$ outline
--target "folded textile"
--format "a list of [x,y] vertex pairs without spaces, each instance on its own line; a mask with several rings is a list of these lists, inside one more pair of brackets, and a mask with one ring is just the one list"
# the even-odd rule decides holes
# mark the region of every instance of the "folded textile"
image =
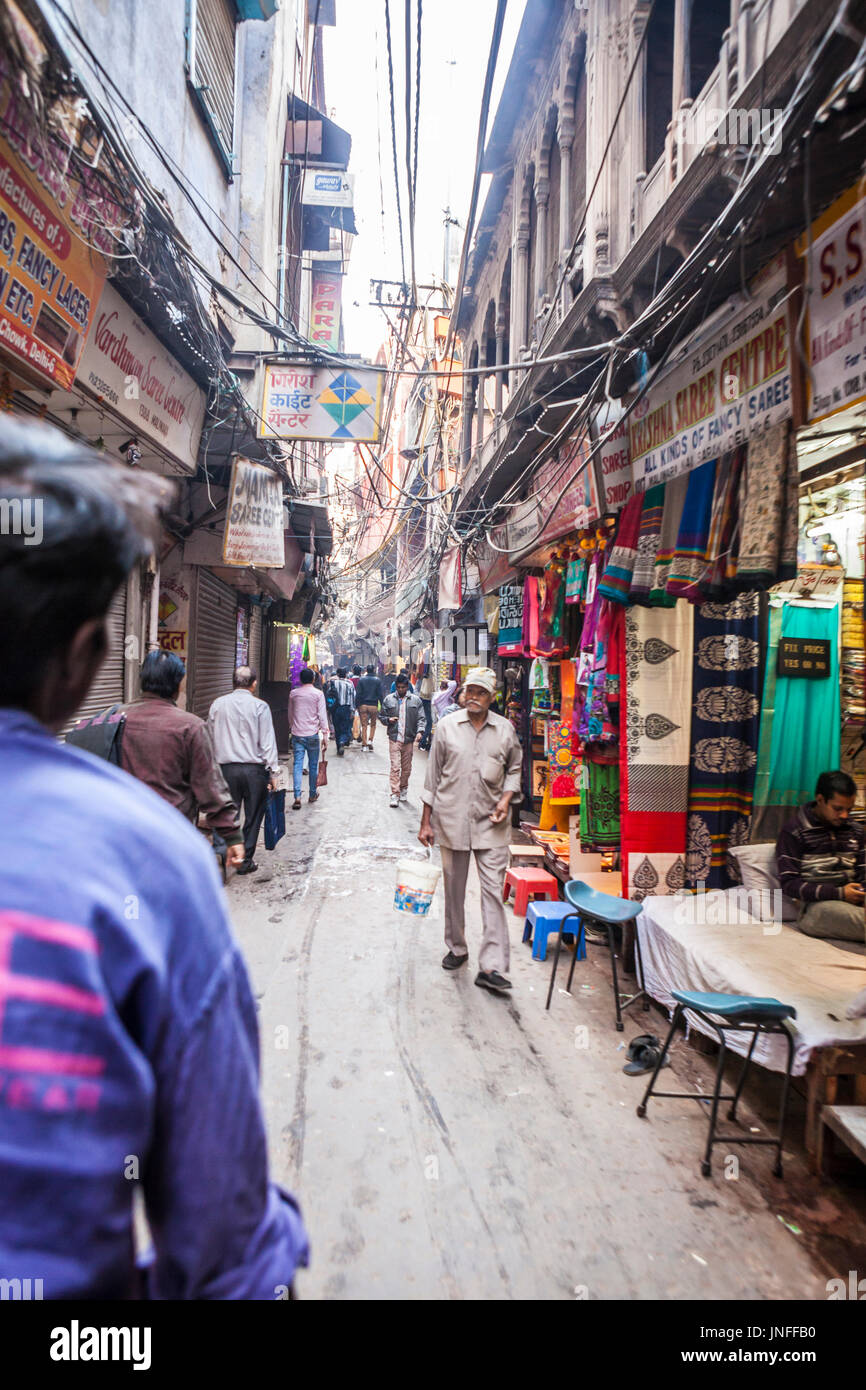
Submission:
[[665,484],[661,482],[644,493],[637,544],[637,553],[629,593],[629,601],[644,603],[648,601],[652,585],[655,563],[659,547],[664,507]]
[[663,517],[649,600],[651,606],[672,607],[677,600],[667,595],[666,584],[683,514],[689,475],[683,474],[668,481],[665,486]]
[[742,505],[736,584],[739,589],[765,588],[775,582],[779,568],[783,534],[786,538],[786,554],[789,544],[786,517],[789,510],[785,505],[788,482],[789,458],[788,440],[789,422],[783,421],[749,443],[745,474],[745,496]]
[[622,604],[628,604],[630,587],[637,554],[637,548],[643,502],[643,494],[638,494],[628,499],[622,511],[615,541],[598,587],[600,596]]
[[710,460],[690,472],[682,518],[666,586],[668,595],[675,598],[684,597],[694,602],[700,602],[703,596],[699,586],[706,573],[707,561],[707,550],[712,510],[717,460]]

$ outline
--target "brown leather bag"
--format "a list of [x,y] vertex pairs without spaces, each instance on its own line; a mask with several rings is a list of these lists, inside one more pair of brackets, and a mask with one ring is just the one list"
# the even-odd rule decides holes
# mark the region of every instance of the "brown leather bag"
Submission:
[[327,786],[327,761],[323,755],[319,762],[317,776],[317,789]]

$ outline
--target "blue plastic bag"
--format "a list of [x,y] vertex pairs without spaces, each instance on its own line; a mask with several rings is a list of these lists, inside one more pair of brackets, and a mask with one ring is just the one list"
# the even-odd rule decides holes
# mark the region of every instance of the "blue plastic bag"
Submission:
[[274,792],[269,792],[266,805],[264,824],[264,836],[266,849],[270,851],[274,849],[279,841],[285,835],[285,790]]

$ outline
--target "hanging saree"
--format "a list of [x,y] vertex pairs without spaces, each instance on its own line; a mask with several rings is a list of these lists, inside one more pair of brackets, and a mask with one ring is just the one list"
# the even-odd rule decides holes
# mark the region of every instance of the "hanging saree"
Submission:
[[584,761],[581,777],[580,820],[579,826],[581,849],[585,852],[618,846],[620,842],[620,802],[619,787],[620,779],[618,762],[604,763]]
[[523,647],[525,655],[534,655],[538,644],[539,630],[539,607],[538,580],[536,576],[528,575],[524,582],[523,613]]
[[582,743],[609,742],[616,738],[616,729],[613,725],[608,710],[608,695],[607,676],[611,635],[616,606],[602,599],[594,639],[594,646],[577,727],[578,736]]
[[665,485],[664,508],[649,600],[651,606],[672,607],[676,600],[666,592],[667,581],[683,514],[689,475],[683,474],[669,480]]
[[549,564],[541,578],[536,581],[538,598],[538,635],[533,654],[547,658],[562,654],[567,650],[565,639],[565,575],[561,566]]
[[727,860],[729,846],[747,844],[756,772],[760,711],[761,655],[760,648],[760,595],[755,592],[742,594],[729,603],[705,602],[695,612],[693,693],[686,871],[688,885],[704,884],[706,889],[728,887]]
[[637,552],[629,592],[629,602],[646,603],[649,599],[655,564],[660,542],[664,505],[665,483],[650,488],[644,495],[637,546]]
[[725,598],[732,590],[737,568],[736,546],[739,529],[739,494],[746,452],[744,447],[740,447],[720,461],[716,482],[716,492],[707,549],[707,572],[701,587],[706,597],[716,600]]
[[573,751],[571,724],[561,720],[548,722],[548,740],[549,788],[551,805],[577,805],[580,801],[580,756]]
[[667,594],[676,598],[684,597],[693,602],[701,601],[700,581],[705,577],[707,562],[707,545],[709,537],[717,460],[709,460],[688,474],[688,484],[681,523],[667,581]]
[[623,604],[628,603],[630,587],[637,554],[637,548],[643,502],[643,496],[639,494],[628,499],[621,513],[616,538],[598,587],[600,595],[606,599]]
[[569,561],[566,572],[566,581],[565,604],[570,605],[578,603],[582,600],[585,591],[587,567],[587,560],[584,555]]
[[[839,605],[828,608],[800,606],[794,602],[770,603],[770,631],[758,751],[758,764],[750,839],[754,843],[774,841],[798,806],[813,799],[819,773],[840,766],[841,725],[838,642]],[[781,638],[799,638],[830,641],[830,675],[819,680],[777,674],[778,647]]]
[[779,567],[782,538],[786,530],[786,504],[789,464],[788,434],[790,422],[784,421],[771,427],[749,443],[745,474],[745,493],[742,510],[736,583],[739,589],[765,589],[775,582]]
[[648,895],[673,893],[684,887],[693,657],[693,608],[685,603],[678,603],[672,613],[637,606],[626,610],[620,718],[620,774],[622,821],[621,843],[624,895],[638,902]]

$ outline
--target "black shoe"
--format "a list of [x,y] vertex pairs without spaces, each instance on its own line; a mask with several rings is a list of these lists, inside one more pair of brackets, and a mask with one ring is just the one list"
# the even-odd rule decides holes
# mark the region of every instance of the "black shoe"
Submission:
[[442,963],[443,969],[451,971],[458,969],[466,963],[468,959],[468,955],[458,956],[449,950],[448,954],[443,958]]
[[236,871],[238,875],[245,875],[257,871],[259,867],[257,863],[252,859],[245,859]]
[[340,746],[337,750],[337,756],[341,758],[344,754],[344,747]]
[[301,809],[302,804],[300,799],[296,798],[293,802],[292,807],[293,810],[297,810]]
[[485,972],[479,971],[474,982],[477,986],[482,987],[494,992],[504,992],[512,990],[512,983],[496,971]]

